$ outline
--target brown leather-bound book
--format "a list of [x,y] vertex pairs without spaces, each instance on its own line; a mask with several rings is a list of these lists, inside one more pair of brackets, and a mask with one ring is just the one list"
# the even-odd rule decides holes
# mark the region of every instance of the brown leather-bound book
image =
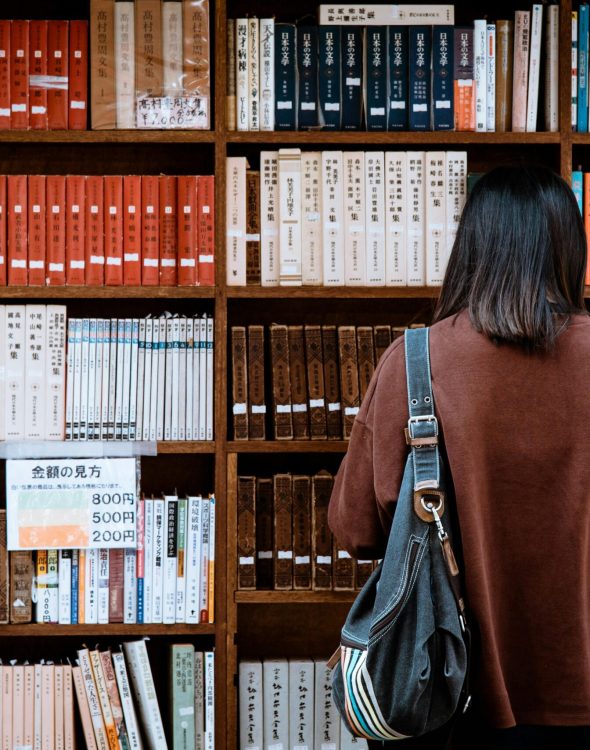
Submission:
[[256,577],[257,589],[273,589],[273,539],[274,533],[273,494],[273,480],[269,478],[258,478],[256,492]]
[[286,325],[271,324],[270,329],[273,406],[274,437],[278,440],[293,439],[293,431],[289,358],[288,330]]
[[116,129],[115,83],[115,59],[114,2],[110,0],[91,0],[89,25],[90,37],[90,73],[91,125],[92,129]]
[[260,172],[248,170],[246,174],[246,277],[248,285],[260,285],[261,279],[260,236],[260,197],[259,193],[260,187]]
[[315,325],[306,325],[304,329],[305,349],[305,357],[307,369],[307,376],[309,403],[310,436],[312,440],[326,439],[327,435],[324,375],[321,326]]
[[332,588],[332,535],[328,526],[328,507],[333,485],[333,477],[326,471],[321,471],[312,478],[312,589],[317,590],[328,590]]
[[248,440],[248,380],[247,359],[246,328],[242,326],[233,326],[231,330],[232,374],[232,400],[234,440]]
[[383,354],[391,343],[391,327],[387,325],[376,325],[373,330],[374,334],[375,356],[376,365]]
[[238,480],[237,499],[237,556],[238,560],[237,571],[237,583],[238,589],[256,589],[257,580],[256,575],[256,478],[251,476],[239,476]]
[[359,409],[360,402],[358,361],[355,326],[339,326],[338,331],[339,359],[340,369],[341,397],[343,420],[343,435],[345,439],[350,437],[354,420]]
[[293,427],[293,439],[309,439],[308,400],[307,382],[305,360],[305,348],[303,330],[303,326],[288,326],[289,352],[289,363],[291,387],[291,396]]
[[124,549],[112,549],[108,550],[109,560],[109,623],[123,623],[124,619]]
[[31,551],[20,550],[9,552],[10,582],[9,592],[10,600],[10,622],[15,624],[28,623],[32,622],[32,591],[34,571],[33,555]]
[[8,623],[9,619],[9,573],[7,543],[7,531],[6,510],[2,509],[0,512],[0,623]]
[[274,497],[274,588],[278,590],[289,590],[293,588],[293,564],[292,533],[293,506],[292,501],[292,478],[290,474],[278,474],[273,477]]
[[264,327],[260,325],[249,325],[247,334],[248,352],[248,435],[250,440],[264,440],[266,436],[265,429],[265,417],[266,413],[265,398],[265,372],[264,349]]
[[399,338],[404,336],[407,326],[391,326],[391,336],[392,342]]
[[342,424],[339,369],[338,364],[338,339],[335,325],[322,326],[322,336],[324,379],[326,406],[327,432],[327,439],[338,440],[342,438]]
[[334,590],[349,591],[354,590],[355,562],[348,552],[342,548],[334,537],[333,542],[333,586]]
[[361,404],[364,399],[375,368],[375,353],[372,327],[364,326],[358,326],[357,332],[358,368],[359,378],[360,400]]
[[356,590],[362,588],[372,573],[374,568],[374,564],[372,560],[355,560],[355,579],[354,581]]
[[311,477],[298,475],[293,477],[292,485],[293,489],[293,557],[294,566],[293,589],[311,589]]
[[509,20],[497,20],[496,25],[496,98],[495,102],[496,110],[496,132],[506,132],[511,130],[512,126],[513,50],[514,43],[513,36],[513,22]]
[[141,97],[162,95],[163,76],[162,63],[162,47],[161,0],[135,0],[135,33],[136,95]]

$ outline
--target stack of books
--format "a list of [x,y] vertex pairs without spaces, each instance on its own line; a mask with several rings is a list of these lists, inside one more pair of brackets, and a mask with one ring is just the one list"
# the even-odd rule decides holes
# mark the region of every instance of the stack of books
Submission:
[[[317,26],[307,20],[297,24],[277,22],[272,18],[247,17],[228,20],[227,115],[229,129],[257,131],[308,129],[388,131],[453,130],[483,132],[505,131],[534,132],[537,128],[558,131],[559,5],[534,4],[531,10],[517,10],[509,18],[495,22],[482,18],[467,26],[454,26],[454,5],[370,5],[320,5]],[[586,50],[588,42],[588,23],[586,19]]]
[[227,285],[298,286],[436,286],[442,283],[466,197],[467,181],[467,152],[435,151],[382,152],[344,151],[303,152],[297,148],[260,152],[260,170],[248,171],[246,157],[228,157],[226,204]]

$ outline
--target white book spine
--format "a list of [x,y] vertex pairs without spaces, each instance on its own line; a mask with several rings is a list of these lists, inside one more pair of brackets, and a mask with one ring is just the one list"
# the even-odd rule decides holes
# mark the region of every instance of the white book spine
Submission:
[[557,132],[559,128],[559,5],[548,5],[547,14],[545,50],[545,129],[550,132]]
[[143,410],[142,431],[141,436],[144,441],[150,440],[150,408],[152,375],[153,345],[153,319],[149,317],[145,321],[145,359],[142,385],[143,401]]
[[526,132],[535,132],[537,128],[537,120],[540,76],[541,56],[543,5],[539,4],[532,5],[531,19],[530,44],[527,107]]
[[424,210],[425,197],[424,182],[424,166],[425,156],[423,151],[407,152],[407,172],[408,184],[407,188],[408,206],[407,229],[407,255],[408,286],[424,286],[426,281],[424,225],[425,221]]
[[207,324],[206,317],[204,316],[199,319],[199,391],[199,440],[205,440],[206,438],[207,376],[206,350],[207,342]]
[[486,28],[487,25],[485,19],[474,19],[473,40],[474,70],[475,100],[475,128],[476,132],[486,132],[487,98]]
[[[73,424],[74,381],[75,334],[75,321],[70,318],[67,325],[67,358],[66,381],[66,402],[65,425],[65,440],[72,440]],[[4,305],[0,309],[5,310]]]
[[205,356],[206,362],[206,400],[205,409],[206,413],[205,426],[205,440],[213,440],[214,436],[213,421],[214,389],[214,320],[211,316],[206,318],[206,352]]
[[344,223],[343,210],[344,206],[343,185],[343,156],[342,151],[322,151],[322,241],[324,270],[323,277],[325,286],[340,286],[344,284]]
[[41,733],[42,711],[42,664],[34,664],[34,739],[33,750],[41,750]]
[[495,132],[496,128],[495,123],[496,113],[495,109],[496,89],[496,24],[486,24],[486,77],[487,81],[486,98],[486,128],[487,132]]
[[144,392],[144,381],[146,365],[146,318],[141,318],[139,322],[137,354],[137,372],[135,398],[134,398],[136,414],[135,421],[135,439],[139,440],[143,439]]
[[279,284],[279,214],[278,155],[278,151],[261,151],[260,156],[260,224],[261,286],[275,286]]
[[88,404],[87,411],[87,439],[90,440],[94,439],[95,407],[96,373],[97,326],[97,318],[91,318],[89,322],[89,355],[87,400]]
[[315,705],[314,696],[314,662],[310,660],[289,660],[289,670],[290,736],[290,748],[303,745],[309,748],[314,748],[314,709]]
[[114,420],[114,439],[121,440],[123,432],[123,414],[124,392],[125,354],[125,349],[126,329],[127,319],[119,318],[117,322],[116,355],[115,384],[115,396],[114,401],[115,405]]
[[287,286],[297,286],[302,284],[302,254],[301,231],[301,149],[280,149],[278,157],[279,209],[279,284]]
[[138,394],[138,367],[139,345],[139,330],[140,320],[136,318],[132,319],[131,334],[131,357],[130,370],[129,401],[129,440],[137,440],[137,416]]
[[171,441],[172,403],[172,399],[174,372],[173,366],[174,342],[175,331],[174,330],[175,318],[169,316],[166,320],[166,338],[165,361],[164,400],[164,413],[163,440]]
[[6,440],[24,440],[25,430],[25,340],[26,310],[25,305],[9,305],[6,309],[6,340],[5,359],[6,387],[5,392]]
[[301,153],[301,165],[302,181],[301,194],[302,206],[301,210],[302,232],[302,281],[304,285],[321,285],[323,280],[322,234],[321,187],[321,152],[310,151]]
[[[289,747],[289,683],[288,664],[286,660],[273,659],[263,661],[263,724],[264,746],[265,750],[272,750],[273,745],[284,750]],[[319,743],[313,747],[320,747]]]
[[201,526],[202,522],[202,501],[201,497],[192,496],[188,498],[187,507],[186,565],[186,623],[191,624],[198,624],[200,620],[199,598],[200,592],[201,565],[200,563],[202,544]]
[[124,328],[123,361],[123,371],[121,380],[122,390],[121,429],[121,439],[125,440],[129,440],[130,398],[131,364],[132,336],[133,319],[126,318]]
[[113,317],[110,322],[109,357],[109,388],[108,403],[107,432],[107,439],[111,440],[115,438],[115,433],[117,402],[117,376],[119,369],[122,369],[122,358],[119,362],[120,355],[119,350],[119,336],[123,337],[122,328],[122,322]]
[[406,26],[419,24],[432,25],[455,25],[454,5],[390,4],[335,5],[331,4],[320,4],[318,14],[319,24],[358,25],[402,25]]
[[260,34],[259,19],[251,17],[248,20],[248,130],[257,132],[260,128],[259,75],[260,77],[260,64],[259,60],[260,52]]
[[331,669],[321,660],[315,660],[315,700],[314,723],[314,747],[339,747],[340,739],[340,719],[332,697]]
[[98,616],[98,624],[108,624],[109,620],[109,550],[102,548],[98,550],[98,593],[97,602]]
[[125,129],[131,129],[136,127],[135,116],[135,43],[134,2],[118,0],[114,5],[115,48],[117,52],[115,58],[116,123],[118,128]]
[[179,422],[179,400],[180,378],[180,319],[176,315],[172,320],[172,355],[171,384],[171,408],[170,431],[170,439],[176,441],[179,439],[179,432],[178,428]]
[[[254,750],[263,748],[263,684],[262,663],[258,661],[241,661],[239,665],[239,742],[240,750]],[[312,742],[308,750],[314,747]],[[294,747],[291,743],[290,748]]]
[[407,282],[406,227],[408,214],[407,199],[407,152],[385,152],[385,199],[386,221],[386,286],[405,286]]
[[116,652],[112,654],[112,660],[121,702],[130,750],[142,750],[142,742],[132,696],[131,688],[125,663],[125,659],[123,653]]
[[167,334],[167,320],[164,315],[158,319],[159,332],[158,355],[157,359],[158,363],[157,380],[156,419],[156,440],[164,440],[164,422],[166,391],[166,368]]
[[128,548],[124,550],[124,624],[133,624],[137,622],[137,585],[136,550]]
[[59,600],[58,619],[59,624],[71,624],[71,551],[59,550],[59,559],[58,574],[59,578],[58,593]]
[[104,319],[104,335],[102,351],[102,369],[101,400],[100,423],[99,434],[101,440],[106,440],[108,433],[108,420],[109,400],[110,382],[109,384],[110,362],[111,334],[111,323],[110,319]]
[[366,211],[366,283],[370,286],[376,286],[385,285],[385,190],[384,186],[385,178],[385,164],[383,152],[367,152],[365,159],[365,189]]
[[80,385],[80,404],[79,427],[79,440],[87,440],[88,410],[88,395],[89,363],[90,319],[85,317],[82,321],[81,354]]
[[7,334],[6,321],[6,305],[0,305],[0,395],[0,440],[6,440],[6,434],[6,361],[7,351],[5,342]]
[[105,321],[102,317],[97,319],[96,361],[95,384],[95,401],[94,422],[92,429],[95,440],[101,440],[102,403],[103,381],[103,360],[105,349]]
[[260,131],[274,131],[275,91],[274,66],[274,18],[260,19],[260,84],[259,88],[260,94]]
[[235,22],[236,32],[236,96],[237,118],[237,131],[247,131],[249,127],[249,108],[248,75],[249,67],[248,18],[237,18]]
[[226,213],[227,277],[227,286],[246,286],[246,157],[227,157]]
[[367,277],[366,246],[367,242],[366,231],[365,171],[365,156],[371,156],[362,151],[352,151],[343,153],[343,174],[344,182],[343,186],[344,202],[344,235],[345,247],[344,251],[345,277],[345,284],[349,286],[365,286]]
[[185,438],[188,442],[193,440],[193,424],[192,420],[194,391],[194,386],[193,373],[194,375],[193,360],[194,328],[194,319],[190,317],[186,319],[186,348],[185,352],[186,368],[186,396],[184,417],[185,421]]
[[164,500],[160,499],[154,499],[153,504],[154,508],[153,513],[153,547],[152,570],[152,623],[162,623],[163,619],[164,567],[165,544],[164,511],[165,511]]
[[178,369],[178,395],[177,416],[176,420],[178,433],[177,439],[181,441],[186,441],[186,401],[187,393],[186,389],[187,379],[187,319],[183,315],[179,320],[179,346]]
[[25,361],[26,385],[25,408],[25,440],[43,440],[45,436],[46,374],[45,366],[46,362],[46,305],[26,305],[26,340]]
[[176,620],[176,590],[177,568],[177,549],[176,545],[178,500],[176,496],[164,496],[166,526],[164,532],[165,544],[163,566],[163,594],[162,623],[167,624],[173,624]]
[[85,624],[98,624],[98,549],[87,549],[85,556],[85,590]]
[[83,323],[82,319],[75,319],[73,322],[73,337],[74,361],[73,384],[72,430],[72,440],[80,440],[80,419],[81,397],[81,378],[82,356],[82,331]]
[[467,194],[467,152],[446,151],[446,158],[446,224],[447,235],[446,248],[447,263],[454,243]]
[[153,568],[154,546],[154,503],[153,499],[145,498],[144,505],[144,623],[152,623],[153,599]]
[[205,735],[204,750],[215,750],[215,682],[214,655],[214,651],[207,651],[204,655],[204,670],[205,692]]
[[159,319],[153,319],[152,338],[151,376],[151,382],[149,385],[150,393],[149,441],[156,441],[157,404],[158,390],[159,354]]
[[149,662],[145,640],[127,642],[123,644],[130,680],[143,721],[143,725],[147,738],[150,750],[167,750],[167,746],[153,678]]
[[426,152],[426,163],[425,167],[426,181],[426,269],[428,286],[438,286],[442,284],[446,268],[447,256],[446,215],[446,157],[444,151],[438,152]]
[[164,95],[170,97],[182,95],[183,91],[183,19],[183,3],[179,1],[166,0],[162,5],[162,33],[163,91]]
[[200,365],[200,339],[201,335],[200,328],[200,319],[196,316],[193,318],[194,332],[192,353],[193,365],[193,413],[192,417],[193,427],[193,440],[199,440],[200,409],[203,386],[201,382],[202,375]]

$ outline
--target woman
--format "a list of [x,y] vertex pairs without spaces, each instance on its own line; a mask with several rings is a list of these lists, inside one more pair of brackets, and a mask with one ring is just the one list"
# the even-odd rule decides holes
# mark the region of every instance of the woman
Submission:
[[[430,351],[434,401],[454,491],[462,541],[467,599],[472,621],[479,634],[474,661],[473,711],[458,733],[464,738],[454,746],[532,749],[561,745],[569,750],[590,747],[590,341],[590,321],[583,302],[587,242],[576,200],[567,184],[547,168],[497,168],[480,179],[465,206],[430,333]],[[378,558],[383,555],[407,454],[403,431],[408,419],[403,339],[396,341],[382,357],[354,425],[348,452],[337,476],[329,510],[329,523],[336,537],[354,556]],[[444,748],[445,731],[432,737],[407,741],[409,748]]]

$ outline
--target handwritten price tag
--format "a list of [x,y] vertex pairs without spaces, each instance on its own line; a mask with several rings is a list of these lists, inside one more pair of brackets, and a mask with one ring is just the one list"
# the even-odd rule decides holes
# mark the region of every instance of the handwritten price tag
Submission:
[[136,104],[136,123],[138,129],[208,129],[207,99],[196,96],[180,96],[176,97],[138,97]]

